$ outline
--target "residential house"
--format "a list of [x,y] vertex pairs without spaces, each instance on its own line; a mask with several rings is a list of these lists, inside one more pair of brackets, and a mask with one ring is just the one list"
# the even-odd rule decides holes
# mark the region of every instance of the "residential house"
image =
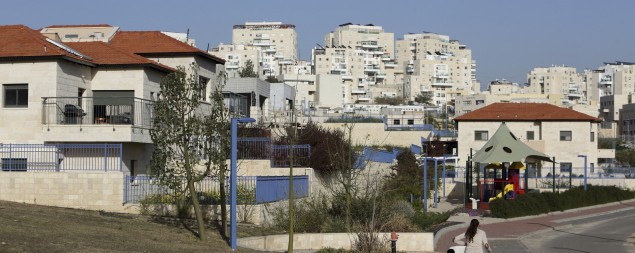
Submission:
[[[549,104],[543,103],[494,103],[489,105],[455,118],[458,129],[458,156],[464,159],[481,148],[504,121],[515,137],[519,139],[534,149],[551,157],[555,157],[559,171],[565,172],[572,168],[584,168],[583,159],[579,155],[587,156],[588,166],[595,167],[606,165],[614,159],[615,153],[613,149],[602,149],[598,142],[598,127],[601,120],[583,113]],[[538,175],[545,176],[550,170],[552,164],[544,164],[543,171],[537,170]],[[532,164],[528,168],[540,168],[540,164]]]
[[[160,80],[178,66],[188,66],[195,62],[199,67],[198,73],[200,81],[208,83],[206,90],[208,95],[214,88],[218,68],[222,68],[223,60],[157,31],[120,31],[118,27],[105,25],[53,26],[38,31],[22,25],[0,26],[0,83],[2,90],[0,101],[0,143],[42,144],[63,143],[71,144],[90,143],[121,143],[119,154],[121,171],[132,174],[144,174],[152,153],[152,142],[148,131],[152,127],[153,101],[161,98]],[[35,164],[25,160],[25,166]]]

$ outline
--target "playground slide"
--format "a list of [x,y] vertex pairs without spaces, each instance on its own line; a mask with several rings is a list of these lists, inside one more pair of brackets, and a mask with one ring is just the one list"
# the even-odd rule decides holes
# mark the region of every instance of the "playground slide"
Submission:
[[514,188],[513,184],[507,184],[504,188],[503,192],[500,193],[495,197],[490,198],[489,201],[490,202],[498,198],[502,198],[503,194],[505,194],[505,195],[509,192],[514,190]]

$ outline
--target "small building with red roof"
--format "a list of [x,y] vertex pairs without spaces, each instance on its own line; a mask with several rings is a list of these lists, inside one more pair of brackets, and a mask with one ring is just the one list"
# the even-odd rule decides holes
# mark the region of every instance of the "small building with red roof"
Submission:
[[[587,166],[597,168],[613,160],[615,156],[614,150],[600,148],[598,137],[598,127],[601,119],[570,109],[544,103],[495,103],[457,117],[454,120],[458,129],[458,156],[462,159],[467,159],[471,149],[473,154],[482,147],[503,122],[507,125],[513,134],[520,140],[536,150],[556,159],[557,165],[557,173],[563,172],[568,174],[569,169],[573,167],[575,171],[584,166],[583,159],[577,155],[587,155]],[[545,176],[551,169],[551,165],[544,164],[550,168],[535,164],[530,164],[528,168],[539,176]],[[534,169],[543,167],[543,171]]]
[[172,72],[180,65],[187,69],[192,64],[198,65],[199,79],[207,83],[206,92],[211,93],[217,83],[218,70],[222,68],[225,61],[195,47],[157,31],[123,31],[118,27],[105,24],[91,25],[55,25],[36,30],[23,25],[0,25],[0,116],[0,143],[22,143],[35,144],[58,143],[122,143],[122,170],[131,174],[144,174],[149,161],[152,144],[149,132],[152,126],[153,101],[161,97],[160,82],[163,77]]

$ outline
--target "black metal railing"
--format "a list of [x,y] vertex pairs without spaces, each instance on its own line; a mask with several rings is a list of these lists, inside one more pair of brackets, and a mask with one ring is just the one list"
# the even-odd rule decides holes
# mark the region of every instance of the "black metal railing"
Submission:
[[104,124],[111,125],[130,125],[138,127],[151,128],[154,115],[154,103],[153,101],[132,97],[43,97],[43,104],[42,123],[46,125],[100,125]]

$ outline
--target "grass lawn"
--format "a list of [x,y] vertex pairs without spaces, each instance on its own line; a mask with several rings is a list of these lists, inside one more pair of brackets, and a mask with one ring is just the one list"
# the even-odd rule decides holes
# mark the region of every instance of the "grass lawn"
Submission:
[[[208,238],[207,242],[201,242],[188,227],[195,227],[193,221],[182,222],[176,219],[166,218],[156,218],[140,215],[121,214],[24,204],[0,201],[0,252],[231,252],[230,248],[220,235],[217,229],[213,226],[207,227]],[[238,229],[239,237],[246,236],[272,233],[254,226],[240,225]],[[238,252],[260,252],[251,250],[239,248]]]

